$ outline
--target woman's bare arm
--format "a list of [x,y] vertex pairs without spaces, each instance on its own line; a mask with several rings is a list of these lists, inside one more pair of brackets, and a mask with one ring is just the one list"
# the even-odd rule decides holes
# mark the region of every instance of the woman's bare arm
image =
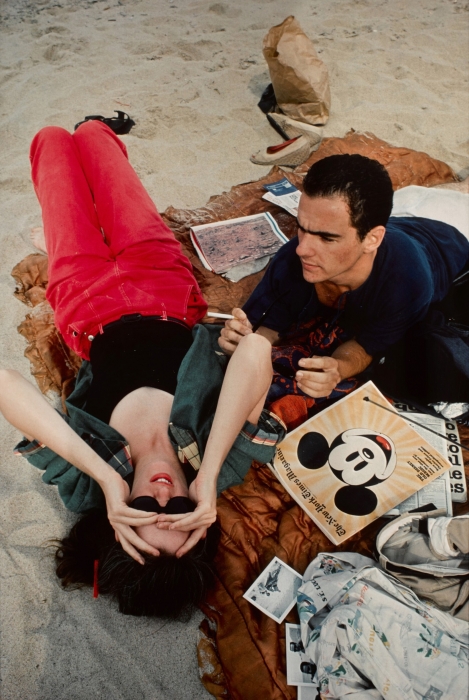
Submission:
[[143,563],[143,559],[136,549],[155,555],[160,553],[138,537],[132,527],[156,523],[156,516],[127,507],[129,487],[117,472],[98,456],[96,452],[76,434],[32,384],[14,370],[0,370],[0,411],[9,422],[29,439],[34,439],[42,443],[96,481],[102,489],[105,496],[109,520],[115,530],[124,549],[135,559]]
[[195,480],[191,485],[190,492],[197,502],[196,510],[192,513],[181,515],[159,515],[158,527],[164,529],[193,530],[186,542],[177,553],[178,558],[190,550],[204,535],[206,530],[216,520],[216,489],[218,476],[222,465],[238,434],[247,420],[254,424],[258,422],[272,378],[271,345],[267,339],[258,334],[250,333],[241,339],[228,365],[211,430],[200,469]]

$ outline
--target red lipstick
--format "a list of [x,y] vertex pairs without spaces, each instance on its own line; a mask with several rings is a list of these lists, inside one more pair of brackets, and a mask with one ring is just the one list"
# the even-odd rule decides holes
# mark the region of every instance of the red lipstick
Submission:
[[169,485],[173,486],[173,482],[170,476],[166,473],[156,473],[150,480],[150,482],[154,482],[158,480],[159,479],[164,479],[168,481]]

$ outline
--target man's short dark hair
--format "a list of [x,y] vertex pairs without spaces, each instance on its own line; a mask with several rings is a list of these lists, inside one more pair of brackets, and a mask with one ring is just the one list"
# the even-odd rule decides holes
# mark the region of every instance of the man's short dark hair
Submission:
[[360,240],[363,240],[370,230],[379,225],[386,226],[392,207],[393,192],[391,180],[386,169],[377,161],[358,154],[342,154],[329,156],[314,163],[309,170],[303,182],[304,192],[309,198],[341,196],[346,202],[350,212],[350,219],[352,227],[356,229]]

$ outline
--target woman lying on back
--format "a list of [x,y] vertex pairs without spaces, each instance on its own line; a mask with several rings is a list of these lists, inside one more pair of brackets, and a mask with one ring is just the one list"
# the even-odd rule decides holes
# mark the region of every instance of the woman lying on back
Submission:
[[56,549],[57,573],[64,585],[99,583],[100,592],[114,595],[123,613],[173,616],[201,600],[212,579],[211,563],[216,545],[216,492],[242,480],[253,458],[267,462],[285,427],[262,407],[271,381],[269,341],[256,334],[247,335],[230,362],[217,351],[218,330],[212,326],[195,325],[204,317],[207,307],[193,275],[192,268],[128,162],[125,146],[106,125],[92,120],[81,125],[73,135],[56,126],[39,131],[31,146],[32,179],[42,208],[45,241],[41,245],[50,258],[47,297],[54,310],[56,324],[66,343],[84,359],[73,393],[67,401],[68,417],[57,413],[31,383],[13,370],[0,370],[0,411],[25,437],[15,450],[44,471],[43,480],[56,485],[67,508],[84,514]]

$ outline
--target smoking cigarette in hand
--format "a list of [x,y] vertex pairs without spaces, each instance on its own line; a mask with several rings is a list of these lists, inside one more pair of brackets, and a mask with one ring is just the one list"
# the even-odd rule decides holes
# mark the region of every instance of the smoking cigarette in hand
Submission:
[[207,312],[206,316],[211,318],[228,319],[232,319],[236,318],[233,315],[213,312]]

